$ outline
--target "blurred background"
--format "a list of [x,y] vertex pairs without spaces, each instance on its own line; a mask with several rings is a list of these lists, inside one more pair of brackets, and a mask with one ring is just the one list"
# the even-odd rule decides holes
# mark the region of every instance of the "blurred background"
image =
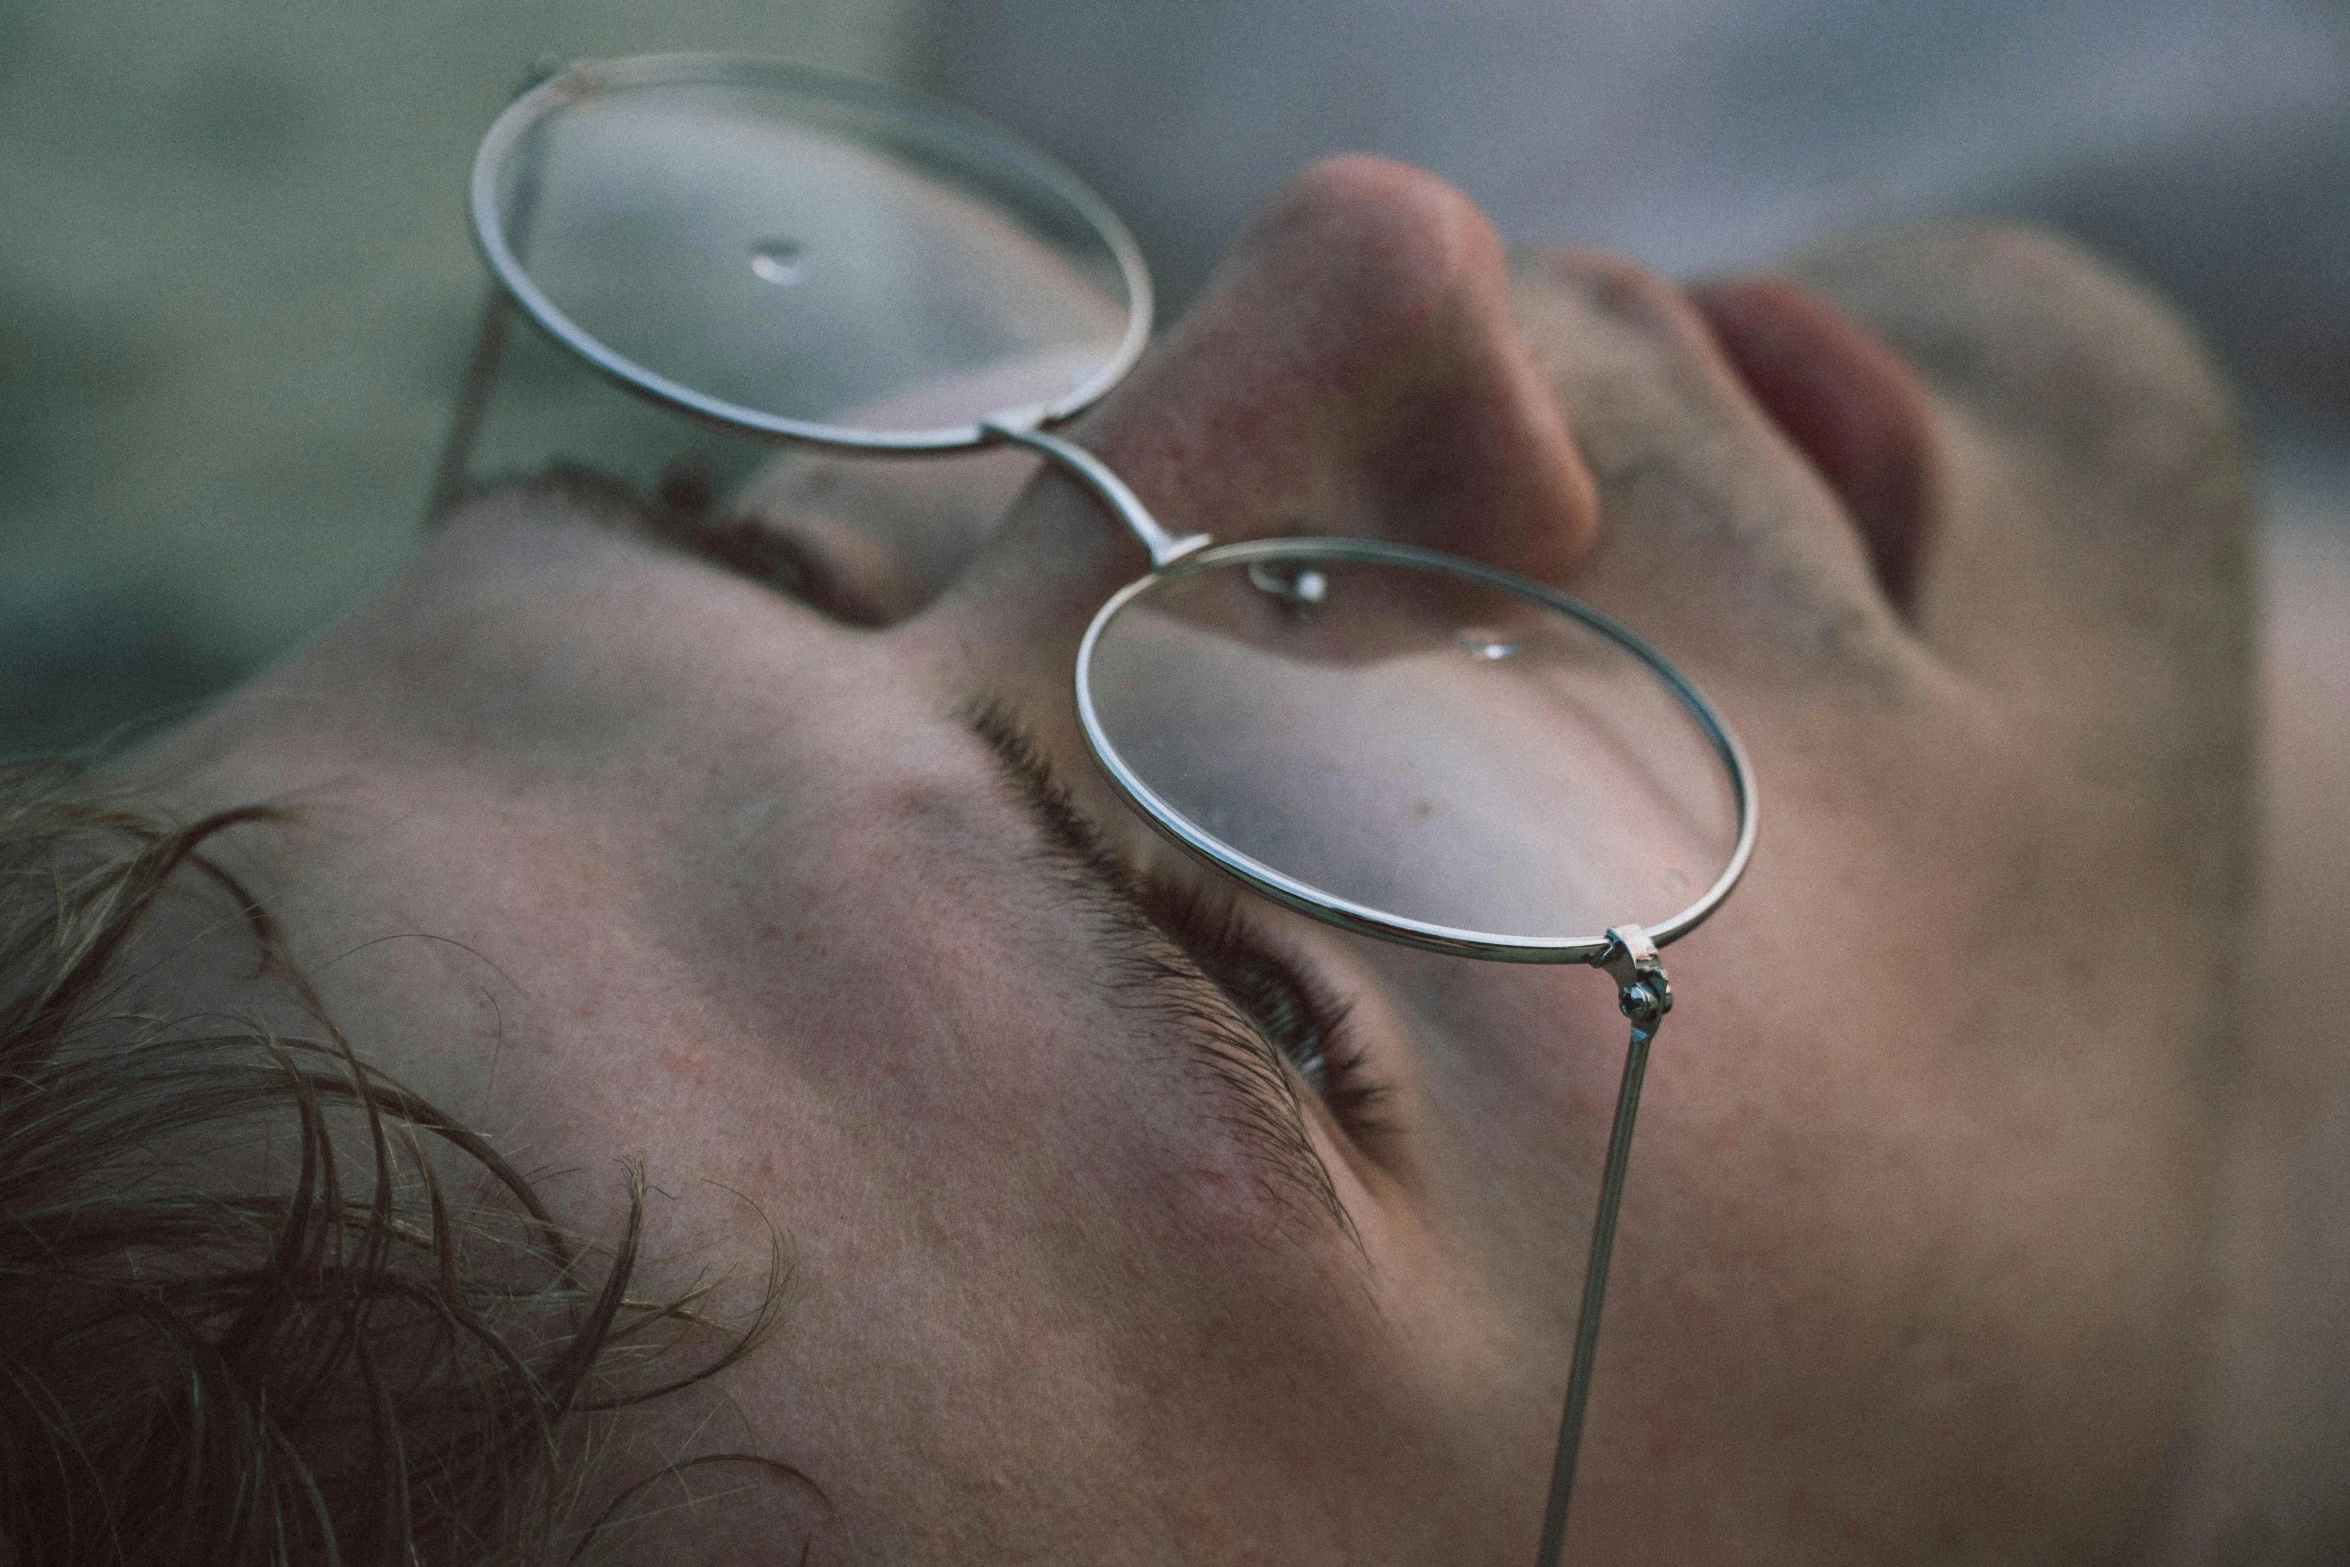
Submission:
[[[166,720],[313,632],[396,567],[411,546],[482,300],[460,198],[474,142],[537,61],[683,48],[753,50],[924,87],[995,116],[1072,164],[1128,216],[1151,255],[1172,317],[1251,206],[1296,164],[1321,152],[1367,147],[1433,168],[1470,192],[1511,238],[1582,237],[1680,274],[1763,262],[1831,229],[1888,219],[1985,211],[2055,222],[2163,286],[2199,320],[2249,399],[2268,459],[2279,535],[2345,525],[2350,499],[2350,6],[2319,0],[1457,0],[1441,8],[1404,0],[670,0],[658,9],[614,0],[417,0],[372,8],[307,0],[0,0],[0,755],[69,748]],[[520,331],[484,456],[491,468],[567,453],[646,478],[670,449],[697,442],[720,472],[749,462],[577,373]]]

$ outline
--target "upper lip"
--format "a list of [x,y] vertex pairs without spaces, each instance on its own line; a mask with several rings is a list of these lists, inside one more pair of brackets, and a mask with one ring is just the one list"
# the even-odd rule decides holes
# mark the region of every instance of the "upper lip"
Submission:
[[1755,403],[1842,501],[1889,599],[1905,611],[1913,606],[1929,538],[1931,425],[1928,401],[1916,372],[1885,342],[1819,294],[1783,277],[1735,277],[1693,286],[1688,296]]

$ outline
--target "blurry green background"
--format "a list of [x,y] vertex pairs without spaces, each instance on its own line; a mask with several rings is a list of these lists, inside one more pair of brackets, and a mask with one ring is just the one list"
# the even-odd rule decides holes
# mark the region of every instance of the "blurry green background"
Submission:
[[[768,53],[887,79],[906,72],[914,0],[670,0],[657,7],[616,0],[404,0],[387,5],[251,0],[85,0],[35,5],[0,2],[0,226],[0,755],[61,748],[169,717],[319,627],[395,568],[412,547],[485,288],[462,209],[463,185],[476,141],[540,56],[585,58],[689,47]],[[615,463],[678,442],[679,428],[556,359],[534,333],[516,331],[500,402],[576,432],[577,448]],[[521,433],[492,426],[486,463],[529,459]]]

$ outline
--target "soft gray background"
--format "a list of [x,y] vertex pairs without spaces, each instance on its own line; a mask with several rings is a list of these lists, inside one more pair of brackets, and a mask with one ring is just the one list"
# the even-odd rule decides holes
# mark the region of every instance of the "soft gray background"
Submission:
[[[1100,0],[799,0],[403,1],[0,0],[0,754],[71,745],[177,710],[317,628],[395,566],[409,546],[480,298],[459,196],[472,144],[533,60],[686,47],[751,49],[928,85],[1005,120],[1076,165],[1133,220],[1177,309],[1244,213],[1285,171],[1318,152],[1366,146],[1431,166],[1478,197],[1512,238],[1576,235],[1681,272],[1758,262],[1838,225],[1927,214],[1991,210],[2052,218],[2122,257],[2187,301],[2254,400],[2289,518],[2340,514],[2350,407],[2350,8],[2316,0],[1459,0],[1441,8],[1389,0],[1221,0],[1149,5]],[[701,439],[574,373],[523,332],[485,455],[494,468],[562,450],[646,474],[664,447]]]

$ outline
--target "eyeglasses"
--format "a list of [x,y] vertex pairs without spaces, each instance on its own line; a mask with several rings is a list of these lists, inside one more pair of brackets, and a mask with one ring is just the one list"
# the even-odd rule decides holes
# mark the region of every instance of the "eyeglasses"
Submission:
[[1542,584],[1443,552],[1363,537],[1286,537],[1227,544],[1172,534],[1097,456],[1051,432],[1116,386],[1148,342],[1153,302],[1142,254],[1114,212],[1054,162],[980,120],[897,90],[773,62],[721,55],[671,55],[577,65],[518,97],[488,131],[471,174],[472,222],[496,282],[435,494],[453,499],[497,370],[509,299],[559,343],[629,390],[727,430],[833,450],[908,455],[1018,446],[1074,480],[1147,550],[1151,570],[1103,603],[1079,643],[1072,689],[1090,752],[1118,793],[1170,842],[1267,898],[1346,930],[1468,959],[1596,965],[1615,981],[1630,1033],[1597,1204],[1538,1562],[1551,1567],[1560,1552],[1648,1048],[1673,1000],[1658,950],[1702,924],[1740,880],[1756,838],[1756,784],[1741,745],[1705,697],[1659,653],[1615,620]]

